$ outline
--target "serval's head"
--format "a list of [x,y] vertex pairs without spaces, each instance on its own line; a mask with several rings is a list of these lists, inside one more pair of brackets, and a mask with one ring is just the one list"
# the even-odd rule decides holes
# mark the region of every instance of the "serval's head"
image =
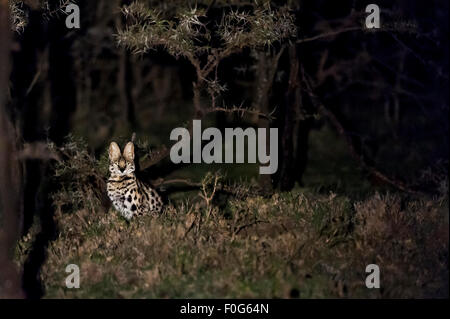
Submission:
[[111,175],[116,175],[120,176],[125,175],[134,174],[135,169],[134,158],[134,146],[132,142],[128,142],[125,147],[122,154],[117,142],[111,142],[109,149],[109,162],[110,160],[109,169]]

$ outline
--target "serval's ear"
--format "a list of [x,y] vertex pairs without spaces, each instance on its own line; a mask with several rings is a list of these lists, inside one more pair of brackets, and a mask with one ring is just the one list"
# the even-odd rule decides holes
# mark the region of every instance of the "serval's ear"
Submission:
[[116,142],[112,142],[109,147],[109,157],[110,161],[116,161],[120,158],[121,154],[120,148]]
[[134,160],[134,145],[132,142],[128,142],[125,147],[124,150],[123,155],[125,159],[129,162],[133,162]]

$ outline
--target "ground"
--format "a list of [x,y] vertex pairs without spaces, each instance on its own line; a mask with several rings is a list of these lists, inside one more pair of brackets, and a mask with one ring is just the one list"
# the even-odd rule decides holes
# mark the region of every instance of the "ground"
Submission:
[[[127,223],[116,211],[101,212],[85,209],[69,214],[59,212],[55,218],[59,229],[59,237],[48,246],[48,255],[41,271],[41,278],[45,288],[45,298],[325,298],[403,298],[448,297],[448,198],[416,198],[394,194],[375,193],[358,202],[334,193],[320,194],[299,188],[291,192],[277,193],[269,198],[251,196],[239,199],[229,197],[210,205],[200,199],[172,201],[160,217],[144,217]],[[79,290],[65,288],[66,266],[73,263],[80,267],[81,281]],[[377,264],[380,268],[381,289],[368,289],[365,285],[367,264]],[[18,264],[26,258],[34,235],[40,229],[35,229],[18,244]]]

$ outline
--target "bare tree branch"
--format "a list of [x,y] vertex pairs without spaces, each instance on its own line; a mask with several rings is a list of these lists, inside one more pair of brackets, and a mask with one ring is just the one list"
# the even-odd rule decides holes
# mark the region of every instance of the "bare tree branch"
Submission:
[[296,43],[300,44],[301,43],[305,43],[314,41],[326,38],[333,37],[340,34],[349,32],[358,31],[363,31],[363,28],[360,26],[357,26],[353,27],[349,27],[334,31],[332,31],[320,34],[310,37],[297,40]]
[[399,190],[416,195],[421,194],[421,192],[412,189],[403,182],[395,178],[389,177],[371,165],[369,165],[360,152],[356,148],[352,139],[336,116],[327,108],[324,105],[319,98],[314,92],[312,86],[311,81],[305,73],[303,67],[301,69],[303,81],[305,85],[306,91],[309,95],[314,106],[322,115],[328,118],[337,131],[345,140],[349,148],[351,156],[366,170],[373,176],[384,183],[390,185]]

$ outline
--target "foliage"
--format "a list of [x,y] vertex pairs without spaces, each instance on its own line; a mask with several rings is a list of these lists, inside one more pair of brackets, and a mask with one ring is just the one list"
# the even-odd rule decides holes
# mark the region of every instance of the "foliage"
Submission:
[[11,1],[9,2],[9,6],[11,17],[11,27],[14,31],[19,32],[19,33],[23,31],[28,22],[28,15],[26,11],[22,8],[23,6],[23,2],[21,1]]
[[[293,16],[284,8],[275,11],[270,8],[269,1],[262,7],[258,7],[252,12],[236,9],[225,12],[215,29],[210,26],[214,23],[207,24],[201,21],[206,17],[206,9],[196,7],[180,7],[173,16],[163,17],[163,12],[150,8],[143,2],[136,1],[130,5],[122,7],[122,12],[129,22],[124,29],[118,30],[117,37],[118,43],[131,49],[136,53],[146,52],[159,46],[163,47],[172,55],[176,57],[183,56],[189,58],[212,52],[212,50],[234,51],[246,47],[270,46],[276,42],[293,36],[297,33]],[[211,41],[214,37],[220,39],[220,45],[216,48],[211,47]]]
[[[276,193],[271,198],[251,197],[244,199],[229,199],[224,210],[214,206],[214,214],[209,215],[211,207],[200,197],[182,200],[170,204],[162,215],[156,218],[146,216],[128,224],[112,210],[107,213],[92,213],[87,210],[82,210],[70,215],[56,215],[61,230],[59,238],[50,244],[48,258],[43,266],[41,276],[46,288],[47,298],[240,298],[321,298],[325,297],[376,298],[403,298],[448,297],[448,207],[430,199],[409,199],[390,194],[384,195],[376,194],[357,202],[336,194],[323,195],[293,191],[286,193]],[[64,285],[64,266],[73,262],[81,267],[81,289],[66,289]],[[382,272],[382,289],[367,289],[364,284],[365,266],[372,263],[378,264]]]
[[100,160],[96,160],[95,157],[88,152],[88,147],[85,141],[70,134],[64,144],[60,147],[56,147],[53,143],[49,142],[49,146],[50,150],[61,154],[62,159],[56,163],[54,170],[54,180],[57,185],[57,191],[51,195],[55,206],[60,210],[64,207],[65,210],[74,211],[81,209],[86,209],[94,211],[101,206],[105,190],[105,181],[108,169],[108,159],[105,153]]
[[30,10],[38,10],[41,12],[44,19],[49,19],[50,17],[58,15],[64,12],[65,7],[71,3],[75,2],[77,1],[60,0],[55,4],[50,1],[46,0],[27,0],[23,1],[17,0],[10,0],[9,5],[11,20],[11,26],[12,30],[19,33],[23,32],[24,29],[28,23],[28,19]]
[[[269,2],[259,5],[256,1],[252,10],[236,9],[230,8],[221,10],[221,18],[209,14],[208,10],[202,6],[189,7],[181,5],[175,11],[152,9],[143,2],[135,1],[130,5],[122,7],[122,11],[127,20],[126,26],[118,30],[116,36],[118,44],[131,50],[135,53],[144,53],[156,48],[161,47],[176,58],[183,57],[187,59],[195,69],[197,81],[194,85],[194,106],[197,112],[201,110],[199,98],[204,85],[212,100],[213,106],[218,95],[227,88],[217,80],[217,69],[220,62],[233,54],[241,52],[246,48],[255,49],[266,49],[296,36],[297,31],[294,21],[294,17],[285,6],[278,9],[272,9]],[[216,70],[214,79],[207,78]]]
[[[218,298],[297,298],[349,297],[354,298],[403,298],[448,297],[448,194],[443,198],[410,198],[395,194],[366,194],[356,201],[344,195],[315,193],[307,190],[276,193],[271,198],[264,198],[250,193],[250,187],[243,181],[234,188],[240,188],[239,196],[221,198],[216,192],[224,175],[207,173],[200,184],[200,191],[192,196],[185,196],[168,203],[162,215],[157,217],[145,216],[128,223],[113,209],[106,211],[98,209],[100,204],[99,186],[95,181],[104,179],[107,173],[107,156],[103,156],[98,160],[88,152],[86,142],[70,135],[63,146],[58,148],[50,143],[50,149],[61,155],[62,159],[55,165],[55,180],[58,184],[58,190],[53,196],[57,208],[55,218],[60,235],[49,244],[41,275],[47,298]],[[32,229],[19,242],[16,249],[16,262],[21,266],[32,251],[32,244],[39,233],[39,223],[35,223]],[[364,287],[365,265],[377,263],[382,269],[382,289],[370,290]],[[71,263],[79,264],[81,271],[81,288],[76,291],[64,288],[64,267]],[[142,148],[146,148],[146,142],[138,141]],[[68,208],[72,208],[72,214],[65,214]]]
[[219,29],[219,34],[227,46],[243,48],[244,47],[249,47],[272,46],[276,41],[296,36],[296,27],[294,23],[294,17],[288,11],[286,7],[274,11],[267,4],[266,8],[256,8],[252,15],[244,11],[232,10],[223,16]]

